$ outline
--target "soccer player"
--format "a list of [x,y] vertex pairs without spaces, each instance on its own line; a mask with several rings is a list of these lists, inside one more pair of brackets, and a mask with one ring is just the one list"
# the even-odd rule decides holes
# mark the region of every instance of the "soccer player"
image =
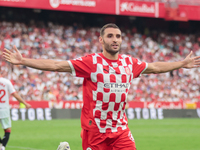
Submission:
[[[2,127],[3,128],[5,133],[3,139],[0,139],[1,144],[0,148],[1,146],[0,150],[5,150],[5,148],[8,142],[10,136],[11,130],[11,122],[10,113],[9,100],[9,96],[10,94],[16,98],[19,102],[24,104],[28,109],[29,107],[30,109],[31,105],[25,102],[15,90],[12,84],[8,79],[1,77],[1,73],[0,74],[0,120]],[[1,67],[0,70],[1,71]]]
[[131,80],[138,77],[142,74],[159,73],[163,73],[182,68],[195,68],[200,66],[200,56],[192,57],[192,51],[183,61],[171,62],[156,62],[150,63],[142,62],[139,60],[128,55],[123,55],[119,54],[120,49],[122,42],[121,31],[117,25],[111,23],[103,26],[100,32],[99,42],[101,43],[103,49],[102,53],[94,53],[73,60],[63,61],[58,61],[47,59],[37,59],[23,58],[22,56],[14,45],[14,53],[7,49],[4,49],[3,56],[5,60],[15,65],[24,65],[32,68],[49,71],[68,72],[77,77],[84,77],[83,86],[83,106],[81,116],[82,138],[82,144],[83,150],[136,150],[135,142],[130,130],[129,131],[127,119],[125,112],[125,108],[128,91],[130,87]]

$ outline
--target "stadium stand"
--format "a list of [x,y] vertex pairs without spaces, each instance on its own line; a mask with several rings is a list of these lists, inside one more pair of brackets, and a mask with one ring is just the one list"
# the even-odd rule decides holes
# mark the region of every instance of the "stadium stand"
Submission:
[[[5,21],[0,21],[0,45],[1,49],[0,53],[2,53],[3,46],[9,49],[15,44],[21,51],[24,56],[38,59],[47,58],[62,60],[72,59],[91,53],[101,52],[101,47],[98,41],[99,32],[102,24],[107,22],[107,20],[113,19],[117,22],[125,18],[128,20],[130,17],[123,17],[115,18],[112,16],[99,17],[100,21],[92,21],[86,25],[83,25],[84,17],[87,18],[87,14],[68,13],[75,18],[82,18],[80,22],[74,23],[73,21],[63,24],[56,22],[47,21],[49,18],[43,21],[36,22],[37,18],[37,14],[34,16],[27,22],[16,19],[12,21],[8,19],[1,19]],[[140,22],[145,20],[138,17],[138,23],[133,26],[134,23],[128,22],[126,26],[121,26],[124,24],[119,24],[122,29],[123,42],[122,46],[121,53],[125,53],[144,61],[148,62],[157,61],[171,61],[183,59],[190,51],[192,49],[195,55],[200,55],[200,39],[198,36],[198,32],[170,32],[171,30],[157,28],[157,29],[152,30]],[[83,79],[73,77],[69,74],[65,73],[46,72],[28,68],[23,66],[13,66],[6,62],[1,62],[2,69],[5,70],[4,76],[10,79],[21,96],[28,101],[33,100],[37,101],[44,100],[48,101],[53,99],[66,101],[71,100],[81,101],[82,97],[82,83]],[[134,80],[131,86],[128,98],[129,101],[189,101],[194,102],[199,101],[200,95],[200,82],[199,78],[200,69],[186,70],[188,69],[180,69],[177,71],[156,75],[143,75],[139,78]],[[6,15],[16,15],[17,11],[12,11]],[[142,32],[139,27],[141,24],[146,28]],[[2,14],[0,18],[4,18]],[[26,11],[28,15],[30,12]]]

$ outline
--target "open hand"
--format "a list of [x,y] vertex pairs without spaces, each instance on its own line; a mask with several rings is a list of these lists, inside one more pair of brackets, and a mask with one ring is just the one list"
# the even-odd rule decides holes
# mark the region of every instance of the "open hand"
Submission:
[[16,53],[14,53],[9,50],[5,48],[4,49],[3,54],[3,58],[7,61],[11,63],[16,65],[21,64],[22,60],[22,58],[23,58],[21,54],[18,50],[16,46],[14,45],[13,47],[15,52]]
[[200,67],[200,56],[192,57],[191,57],[193,53],[192,50],[189,55],[183,60],[185,62],[185,66],[184,64],[183,68],[187,68],[187,69]]

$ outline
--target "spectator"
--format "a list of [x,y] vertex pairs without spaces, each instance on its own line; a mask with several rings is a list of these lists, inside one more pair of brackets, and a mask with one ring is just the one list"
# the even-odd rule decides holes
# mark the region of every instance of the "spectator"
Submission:
[[[98,41],[98,37],[100,28],[94,27],[84,28],[77,25],[75,29],[71,26],[55,25],[50,23],[45,26],[36,28],[34,24],[30,25],[18,22],[15,23],[5,22],[0,22],[0,36],[1,40],[0,45],[4,45],[8,48],[12,47],[13,42],[12,41],[20,47],[23,56],[40,59],[41,58],[63,60],[73,59],[89,53],[97,52],[101,52],[101,47]],[[83,78],[75,78],[65,73],[61,73],[45,72],[32,69],[21,66],[13,66],[5,62],[1,62],[2,69],[5,73],[2,75],[4,76],[12,81],[14,86],[19,92],[20,95],[26,100],[48,100],[52,99],[59,100],[68,100],[67,91],[74,91],[78,94],[79,100],[82,100],[82,94],[79,89],[82,86]],[[138,32],[135,28],[132,35],[127,29],[122,32],[124,43],[122,46],[121,53],[125,53],[137,57],[143,61],[151,62],[152,61],[165,61],[172,60],[177,61],[184,57],[188,52],[192,48],[196,56],[200,54],[199,40],[195,34],[176,34],[172,35],[166,32],[157,32],[157,40],[153,40],[151,36],[145,36]],[[160,75],[148,75],[137,80],[135,80],[131,87],[135,91],[147,91],[145,98],[141,101],[151,101],[155,100],[154,94],[158,96],[158,100],[164,101],[163,96],[165,95],[162,90],[167,91],[163,87],[167,87],[169,91],[179,91],[184,96],[180,99],[183,100],[199,101],[197,98],[200,94],[194,90],[190,91],[191,95],[185,88],[186,87],[198,87],[198,84],[186,81],[189,79],[195,79],[198,83],[199,77],[200,69],[194,69],[190,71],[183,69],[179,69],[178,72],[174,71],[171,75],[167,73]],[[139,93],[129,92],[129,101],[136,99],[141,100]],[[52,85],[56,92],[46,91],[45,87],[51,87]],[[44,94],[32,96],[35,90]],[[166,101],[173,101],[175,95],[171,95],[171,100],[167,97]],[[141,87],[139,82],[144,82],[146,87]],[[185,86],[179,86],[180,79]],[[166,79],[170,78],[170,77],[174,79],[163,82]],[[57,85],[58,80],[65,81]],[[151,93],[155,92],[155,87],[158,90],[152,95]],[[168,86],[173,84],[174,86],[170,87]],[[132,52],[128,50],[132,48]],[[162,89],[157,87],[162,86]],[[11,72],[9,75],[7,71]],[[13,100],[12,96],[10,99]]]

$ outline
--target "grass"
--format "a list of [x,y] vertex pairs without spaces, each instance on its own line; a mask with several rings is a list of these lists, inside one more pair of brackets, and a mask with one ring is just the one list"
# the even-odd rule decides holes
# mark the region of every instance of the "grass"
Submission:
[[[165,119],[161,120],[129,120],[129,126],[135,139],[137,148],[139,150],[200,150],[200,119]],[[80,130],[81,132],[80,124],[80,120],[76,119],[71,119],[67,120],[62,120],[40,121],[12,121],[12,130],[10,139],[8,144],[6,150],[52,150],[56,150],[58,145],[60,141],[68,141],[72,150],[82,150],[81,145]],[[3,130],[1,130],[0,135],[3,136]]]

